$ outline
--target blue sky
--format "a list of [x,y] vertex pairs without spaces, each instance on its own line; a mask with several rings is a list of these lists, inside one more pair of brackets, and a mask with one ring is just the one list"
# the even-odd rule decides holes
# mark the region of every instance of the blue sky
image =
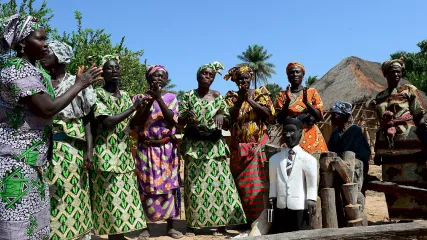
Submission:
[[[75,30],[74,10],[82,11],[84,27],[105,28],[106,32],[111,33],[114,42],[118,42],[122,36],[126,36],[126,46],[135,50],[144,49],[145,53],[142,62],[146,58],[149,64],[161,64],[167,67],[170,77],[177,86],[176,90],[188,90],[197,87],[195,74],[199,66],[208,62],[219,61],[223,63],[227,70],[240,62],[236,56],[246,49],[248,45],[257,44],[264,46],[273,56],[270,61],[276,65],[276,73],[270,81],[285,87],[287,83],[285,68],[289,61],[299,61],[306,67],[306,76],[313,75],[323,76],[328,70],[348,56],[357,56],[367,60],[381,62],[388,59],[390,54],[399,50],[418,51],[417,43],[427,38],[427,13],[427,1],[423,0],[400,1],[394,0],[362,0],[354,1],[332,0],[325,1],[307,0],[292,1],[284,0],[265,1],[243,0],[232,0],[200,1],[192,0],[172,1],[124,0],[120,1],[102,0],[74,0],[70,1],[48,0],[48,6],[53,9],[55,16],[50,23],[61,31]],[[227,90],[236,88],[234,83],[225,81],[218,75],[212,87],[224,94]]]

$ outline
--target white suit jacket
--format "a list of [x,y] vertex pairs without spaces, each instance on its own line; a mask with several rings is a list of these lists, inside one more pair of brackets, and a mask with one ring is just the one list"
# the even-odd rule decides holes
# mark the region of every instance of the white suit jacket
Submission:
[[318,176],[317,167],[317,161],[313,156],[306,152],[298,145],[292,149],[295,153],[293,156],[293,166],[289,177],[287,176],[286,167],[287,160],[290,148],[286,147],[281,152],[277,153],[270,158],[269,163],[270,190],[269,195],[270,198],[275,197],[277,198],[277,208],[282,209],[287,208],[293,210],[302,210],[307,209],[307,200],[317,201],[317,180]]

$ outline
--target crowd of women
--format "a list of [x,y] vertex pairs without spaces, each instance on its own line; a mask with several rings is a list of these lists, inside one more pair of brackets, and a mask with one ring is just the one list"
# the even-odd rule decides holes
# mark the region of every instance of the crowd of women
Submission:
[[[147,92],[132,96],[120,89],[120,58],[111,54],[97,59],[97,63],[88,68],[80,67],[76,75],[67,72],[66,67],[73,55],[72,47],[58,41],[47,41],[45,32],[34,17],[15,15],[0,21],[0,49],[2,53],[14,50],[16,54],[1,71],[0,110],[0,239],[90,239],[89,233],[108,235],[110,239],[124,239],[124,233],[140,230],[139,239],[149,239],[148,222],[167,220],[167,235],[177,239],[185,236],[174,228],[174,220],[179,218],[184,198],[187,236],[194,236],[196,228],[213,228],[216,235],[226,234],[226,226],[251,224],[264,209],[265,182],[267,177],[264,170],[266,160],[265,147],[269,140],[268,125],[285,117],[297,117],[304,123],[301,147],[311,155],[331,150],[339,153],[350,150],[363,162],[367,173],[370,150],[362,130],[351,122],[351,104],[344,102],[334,104],[332,121],[337,127],[327,145],[316,123],[323,119],[323,103],[315,88],[304,88],[301,84],[306,70],[300,63],[290,63],[286,69],[290,85],[273,102],[267,88],[250,89],[255,72],[247,66],[238,66],[230,69],[223,79],[234,81],[239,91],[230,91],[224,96],[209,87],[225,67],[218,62],[203,65],[197,71],[198,88],[187,92],[179,103],[173,93],[163,93],[162,88],[168,78],[168,72],[163,65],[149,66],[145,74],[150,88]],[[425,110],[414,85],[398,86],[404,67],[402,59],[384,62],[382,69],[389,86],[376,97],[377,111],[381,123],[377,136],[375,162],[383,165],[384,180],[426,188],[427,170],[424,154],[426,136],[424,118]],[[404,197],[387,196],[390,217],[401,219],[426,218],[427,206]],[[177,126],[185,129],[179,153],[175,135]],[[180,189],[180,154],[184,160],[184,193]],[[222,135],[222,129],[231,131],[231,141],[228,145]],[[103,87],[94,89],[91,85],[103,78]],[[133,154],[129,143],[136,139],[137,146]]]

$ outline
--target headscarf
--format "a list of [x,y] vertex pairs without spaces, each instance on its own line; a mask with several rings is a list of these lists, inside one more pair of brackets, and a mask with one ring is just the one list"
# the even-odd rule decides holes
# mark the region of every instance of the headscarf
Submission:
[[72,47],[65,43],[55,40],[50,40],[52,41],[47,41],[47,45],[48,45],[50,49],[57,58],[59,64],[69,64],[71,59],[73,55],[73,51]]
[[0,53],[7,53],[10,49],[14,49],[17,45],[20,42],[30,35],[34,31],[40,28],[41,26],[36,18],[31,16],[22,16],[19,14],[15,14],[15,15],[5,18],[0,19]]
[[392,66],[396,65],[402,68],[403,71],[405,68],[404,60],[403,56],[398,59],[394,59],[386,61],[382,64],[381,69],[383,73],[384,76],[386,76],[387,72]]
[[250,67],[246,66],[238,66],[231,68],[228,72],[224,77],[225,80],[229,80],[231,78],[232,81],[235,81],[238,77],[239,76],[244,73],[249,73],[250,75],[251,80],[254,79],[254,73],[252,69]]
[[146,79],[148,80],[151,75],[157,71],[161,71],[165,72],[167,79],[168,77],[168,72],[166,68],[164,66],[160,65],[152,65],[148,67],[146,71]]
[[288,73],[288,72],[291,68],[296,67],[300,68],[302,71],[303,75],[305,75],[305,67],[301,64],[297,62],[291,62],[287,65],[286,69],[286,73]]
[[97,66],[102,68],[106,62],[110,61],[111,60],[118,61],[116,62],[120,63],[120,59],[119,56],[115,55],[113,55],[109,54],[109,55],[90,56],[87,58],[91,59],[95,59],[96,63]]
[[225,69],[223,65],[220,62],[216,61],[212,63],[205,64],[200,67],[199,68],[197,72],[197,75],[199,75],[199,73],[203,70],[207,68],[211,68],[214,72],[219,74],[222,75],[220,71]]
[[334,113],[343,114],[341,115],[350,116],[352,113],[352,104],[345,102],[340,101],[342,102],[335,103],[332,107],[331,111]]

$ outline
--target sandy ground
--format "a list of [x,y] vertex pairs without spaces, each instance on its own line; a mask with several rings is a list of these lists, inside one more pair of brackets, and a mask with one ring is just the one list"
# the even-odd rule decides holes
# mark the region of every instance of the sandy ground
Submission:
[[[384,194],[376,192],[371,191],[367,191],[366,204],[366,212],[368,219],[370,225],[384,224],[389,222],[386,203]],[[164,236],[166,232],[166,222],[160,222],[162,223],[149,224],[150,231],[152,239],[159,240],[171,240],[172,238]],[[203,230],[196,232],[197,236],[191,239],[200,240],[210,240],[223,239],[226,237],[214,237],[211,230]],[[373,175],[381,179],[381,167],[372,165],[370,167],[370,175]],[[186,228],[184,220],[178,220],[176,223],[176,229],[184,233]],[[129,239],[136,240],[140,232],[136,232],[134,233],[124,235]],[[92,240],[108,239],[108,236],[93,236]],[[239,231],[233,230],[228,230],[231,236],[239,235]],[[182,219],[184,219],[185,215],[182,211]],[[190,239],[185,237],[182,239]]]

